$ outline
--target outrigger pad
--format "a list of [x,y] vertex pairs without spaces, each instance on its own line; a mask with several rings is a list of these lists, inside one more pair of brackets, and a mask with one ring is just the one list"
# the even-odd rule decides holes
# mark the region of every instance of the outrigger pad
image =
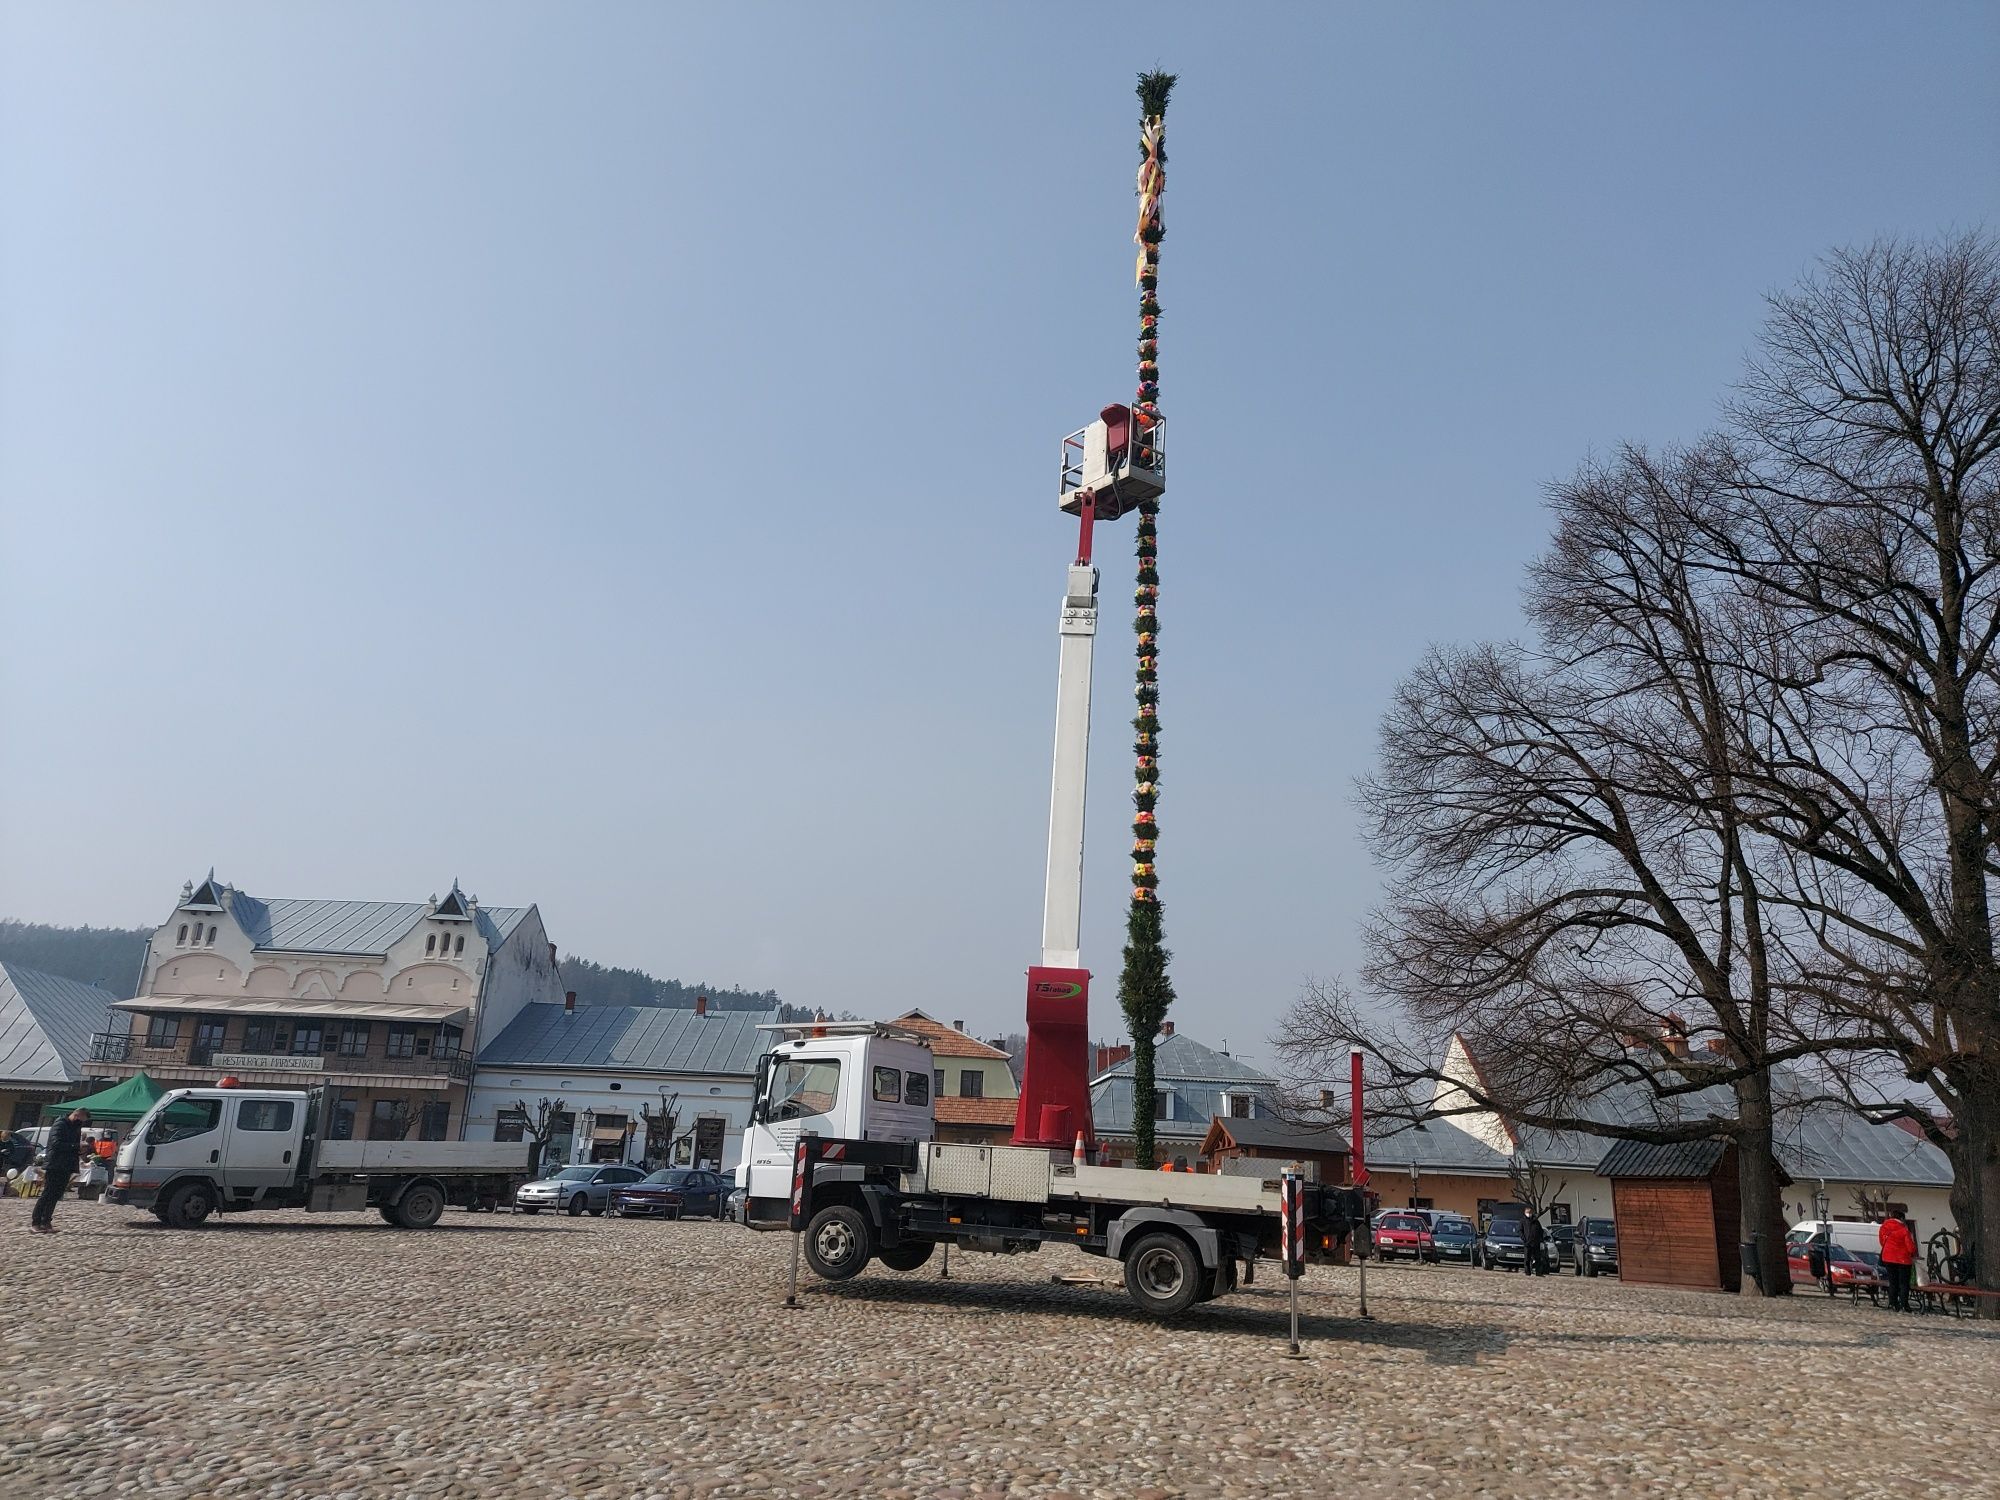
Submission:
[[1081,969],[1035,967],[1028,970],[1027,1018],[1028,1036],[1012,1145],[1071,1150],[1080,1131],[1088,1149],[1096,1146],[1089,1095],[1088,988],[1090,973]]

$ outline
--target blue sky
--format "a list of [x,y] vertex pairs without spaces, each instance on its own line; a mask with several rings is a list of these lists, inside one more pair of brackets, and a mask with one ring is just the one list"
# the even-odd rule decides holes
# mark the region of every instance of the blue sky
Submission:
[[[1134,71],[1159,64],[1183,74],[1170,116],[1162,365],[1174,481],[1162,516],[1163,886],[1184,1030],[1255,1055],[1304,976],[1350,971],[1377,882],[1350,801],[1388,694],[1429,642],[1517,634],[1520,569],[1544,536],[1543,486],[1617,441],[1677,442],[1703,429],[1756,334],[1762,299],[1832,245],[2000,221],[2000,9],[1850,6],[466,6],[14,7],[0,36],[0,914],[57,922],[154,923],[207,867],[261,895],[419,899],[458,877],[490,903],[538,902],[565,950],[870,1014],[916,1004],[996,1033],[1019,1022],[1022,969],[1037,958],[1058,604],[1072,528],[1053,506],[1058,438],[1131,389]],[[1099,1031],[1112,1034],[1124,901],[1128,664],[1122,644],[1100,661],[1085,935]],[[1130,522],[1099,535],[1115,644],[1130,570]]]

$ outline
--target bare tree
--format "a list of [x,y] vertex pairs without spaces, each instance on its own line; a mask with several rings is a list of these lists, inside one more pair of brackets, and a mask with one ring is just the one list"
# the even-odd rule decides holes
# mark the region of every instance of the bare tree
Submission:
[[1523,1205],[1531,1216],[1542,1219],[1561,1198],[1568,1185],[1567,1177],[1557,1177],[1521,1153],[1517,1152],[1508,1158],[1507,1172],[1514,1200]]
[[672,1165],[672,1154],[679,1115],[679,1096],[677,1092],[670,1096],[662,1088],[660,1108],[656,1109],[642,1103],[641,1114],[646,1130],[645,1158],[648,1164]]
[[511,1109],[523,1120],[523,1134],[528,1144],[527,1169],[531,1175],[540,1172],[546,1148],[554,1136],[566,1109],[566,1102],[560,1097],[553,1099],[543,1096],[531,1110],[524,1098],[516,1100]]
[[1981,1283],[2000,1286],[2000,996],[1992,913],[2000,821],[2000,243],[1986,234],[1927,244],[1882,243],[1829,256],[1815,276],[1773,300],[1760,354],[1731,411],[1740,434],[1726,508],[1703,536],[1715,570],[1781,615],[1803,660],[1772,704],[1767,802],[1757,825],[1798,859],[1801,913],[1813,920],[1820,958],[1805,986],[1832,1028],[1853,1028],[1895,1053],[1909,1080],[1927,1085],[1957,1121],[1952,1134],[1911,1110],[1955,1165],[1954,1209],[1972,1240]]

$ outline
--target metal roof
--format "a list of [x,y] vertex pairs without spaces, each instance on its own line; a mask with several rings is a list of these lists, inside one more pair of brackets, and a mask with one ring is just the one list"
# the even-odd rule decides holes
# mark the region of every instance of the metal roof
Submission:
[[1371,1136],[1364,1141],[1364,1154],[1369,1168],[1406,1169],[1413,1164],[1421,1171],[1458,1171],[1476,1174],[1507,1174],[1507,1157],[1448,1119],[1433,1119],[1417,1125],[1402,1125],[1376,1139]]
[[481,1069],[596,1070],[633,1074],[656,1073],[751,1076],[770,1041],[755,1028],[778,1021],[777,1010],[723,1011],[712,1009],[703,1017],[692,1009],[636,1006],[579,1006],[573,1011],[554,1003],[528,1003],[477,1057]]
[[[332,900],[262,899],[231,889],[225,893],[227,909],[258,950],[379,956],[431,913],[427,903]],[[499,947],[531,908],[481,908],[476,912],[476,924],[491,948]]]
[[1722,1162],[1726,1148],[1726,1142],[1711,1139],[1663,1144],[1629,1141],[1616,1142],[1603,1156],[1595,1170],[1597,1175],[1610,1178],[1681,1179],[1705,1180],[1711,1176]]
[[110,1008],[118,996],[96,986],[12,964],[0,963],[0,1082],[61,1085],[85,1080],[91,1033],[104,1028]]
[[[1819,1094],[1809,1079],[1781,1067],[1773,1072],[1775,1153],[1782,1168],[1795,1179],[1947,1187],[1953,1182],[1949,1159],[1937,1147],[1890,1124],[1873,1122],[1833,1102],[1804,1103]],[[1718,1139],[1736,1115],[1732,1091],[1719,1086],[1670,1100],[1656,1099],[1648,1086],[1632,1081],[1606,1087],[1584,1102],[1576,1113],[1609,1126],[1684,1125],[1716,1120]],[[1617,1138],[1614,1134],[1551,1131],[1516,1125],[1512,1132],[1522,1156],[1538,1165],[1593,1173]]]
[[1213,1123],[1220,1124],[1234,1143],[1240,1146],[1270,1148],[1286,1151],[1347,1154],[1350,1150],[1351,1142],[1346,1131],[1337,1127],[1305,1125],[1277,1118],[1217,1117]]
[[[1170,1080],[1229,1083],[1242,1082],[1275,1083],[1270,1075],[1228,1054],[1209,1049],[1181,1032],[1155,1039],[1155,1078],[1163,1084]],[[1093,1080],[1093,1084],[1120,1077],[1131,1078],[1134,1068],[1133,1058],[1128,1057]]]

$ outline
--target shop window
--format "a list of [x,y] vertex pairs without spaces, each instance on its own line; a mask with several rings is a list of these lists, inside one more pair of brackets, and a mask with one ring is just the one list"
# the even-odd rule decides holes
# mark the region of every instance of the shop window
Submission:
[[499,1111],[496,1120],[494,1137],[495,1143],[520,1143],[526,1139],[527,1116],[520,1110],[507,1109]]
[[350,1099],[342,1099],[335,1102],[330,1109],[327,1136],[329,1140],[344,1141],[353,1139],[357,1109],[356,1102]]
[[402,1139],[407,1135],[410,1111],[406,1099],[376,1099],[372,1105],[369,1128],[369,1138],[373,1140],[391,1140]]

